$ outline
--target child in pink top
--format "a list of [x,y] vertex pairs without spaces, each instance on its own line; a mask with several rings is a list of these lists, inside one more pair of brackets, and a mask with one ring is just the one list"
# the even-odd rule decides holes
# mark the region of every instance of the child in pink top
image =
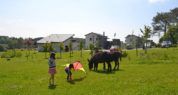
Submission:
[[54,84],[54,76],[56,73],[56,68],[55,57],[55,53],[53,51],[50,55],[49,62],[48,63],[49,67],[49,71],[48,71],[50,75],[49,82],[49,86],[55,85]]

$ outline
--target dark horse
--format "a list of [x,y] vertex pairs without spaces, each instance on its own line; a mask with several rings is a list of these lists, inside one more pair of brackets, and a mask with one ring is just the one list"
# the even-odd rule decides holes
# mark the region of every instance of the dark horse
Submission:
[[114,71],[115,69],[119,69],[119,58],[121,61],[121,56],[122,56],[121,52],[116,51],[111,53],[109,52],[99,52],[97,53],[93,56],[92,56],[90,60],[88,60],[89,64],[88,63],[90,71],[93,67],[94,65],[94,70],[97,71],[98,65],[98,63],[103,63],[104,66],[103,67],[104,71],[105,69],[105,63],[109,64],[108,65],[108,71],[112,71],[112,69],[111,62],[114,61],[115,63]]

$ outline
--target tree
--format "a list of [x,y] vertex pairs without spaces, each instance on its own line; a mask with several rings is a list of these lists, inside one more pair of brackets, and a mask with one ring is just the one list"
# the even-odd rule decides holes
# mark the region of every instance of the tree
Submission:
[[21,37],[17,39],[17,47],[15,48],[23,48],[23,40],[24,42],[23,37],[22,39]]
[[64,49],[64,44],[61,42],[59,46],[60,48],[60,58],[62,58],[62,52]]
[[164,36],[160,38],[159,42],[161,43],[161,42],[165,40],[169,41],[167,40],[171,41],[172,44],[176,44],[178,41],[178,24],[174,25],[172,25],[170,26],[168,31]]
[[3,46],[1,44],[0,47],[0,52],[5,50]]
[[164,32],[165,35],[170,25],[174,24],[178,22],[178,8],[175,8],[169,11],[170,12],[166,12],[156,13],[158,14],[154,17],[153,18],[153,23],[152,24],[154,33],[157,33]]
[[52,43],[48,43],[48,52],[50,52],[54,51],[54,49]]
[[93,56],[94,45],[91,43],[89,44],[90,52],[91,56]]
[[144,44],[145,49],[144,47],[145,53],[147,53],[147,43],[148,37],[149,39],[151,35],[151,31],[152,31],[150,26],[146,26],[145,24],[144,29],[145,30],[140,29],[140,31],[141,31]]
[[45,53],[45,58],[47,58],[47,54],[46,53],[48,50],[48,43],[46,42],[43,46],[43,50]]
[[169,40],[173,43],[171,44],[176,44],[178,40],[178,25],[174,26],[172,26],[174,25],[170,26],[169,31],[168,29],[167,36],[171,39]]
[[72,51],[73,53],[72,48],[72,42],[70,40],[69,45],[70,57],[72,57]]
[[81,39],[79,46],[81,53],[80,57],[81,56],[82,58],[82,53],[83,45],[83,41]]
[[178,23],[178,8],[175,8],[171,10],[172,18],[174,20],[171,20],[175,23]]
[[171,14],[168,12],[164,12],[166,13],[156,13],[158,14],[154,17],[153,18],[153,24],[152,22],[153,30],[156,32],[154,33],[160,32],[164,32],[164,35],[167,31],[167,29],[171,22]]

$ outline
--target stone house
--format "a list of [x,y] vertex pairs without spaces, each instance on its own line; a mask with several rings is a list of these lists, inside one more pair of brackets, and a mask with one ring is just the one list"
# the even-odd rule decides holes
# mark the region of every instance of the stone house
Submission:
[[143,41],[141,37],[134,35],[127,35],[125,38],[126,48],[131,49],[136,48],[137,45],[137,48],[142,48],[143,46]]
[[106,37],[104,32],[103,35],[101,34],[96,33],[92,32],[85,35],[85,48],[88,49],[89,49],[90,44],[92,44],[96,47],[103,48],[103,49],[107,48],[107,35]]

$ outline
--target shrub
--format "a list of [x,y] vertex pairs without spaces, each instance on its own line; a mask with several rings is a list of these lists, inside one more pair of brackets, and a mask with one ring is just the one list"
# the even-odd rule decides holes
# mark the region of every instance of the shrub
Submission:
[[15,57],[21,57],[22,55],[22,53],[20,52],[16,52]]
[[2,53],[1,58],[13,58],[14,57],[14,53],[13,55],[12,51],[9,51]]
[[19,52],[14,53],[14,51],[8,51],[3,53],[2,52],[1,58],[7,58],[20,57],[23,55],[21,54],[23,53]]
[[3,46],[1,44],[0,47],[0,52],[5,50]]
[[127,57],[128,54],[125,50],[122,54],[122,57]]

